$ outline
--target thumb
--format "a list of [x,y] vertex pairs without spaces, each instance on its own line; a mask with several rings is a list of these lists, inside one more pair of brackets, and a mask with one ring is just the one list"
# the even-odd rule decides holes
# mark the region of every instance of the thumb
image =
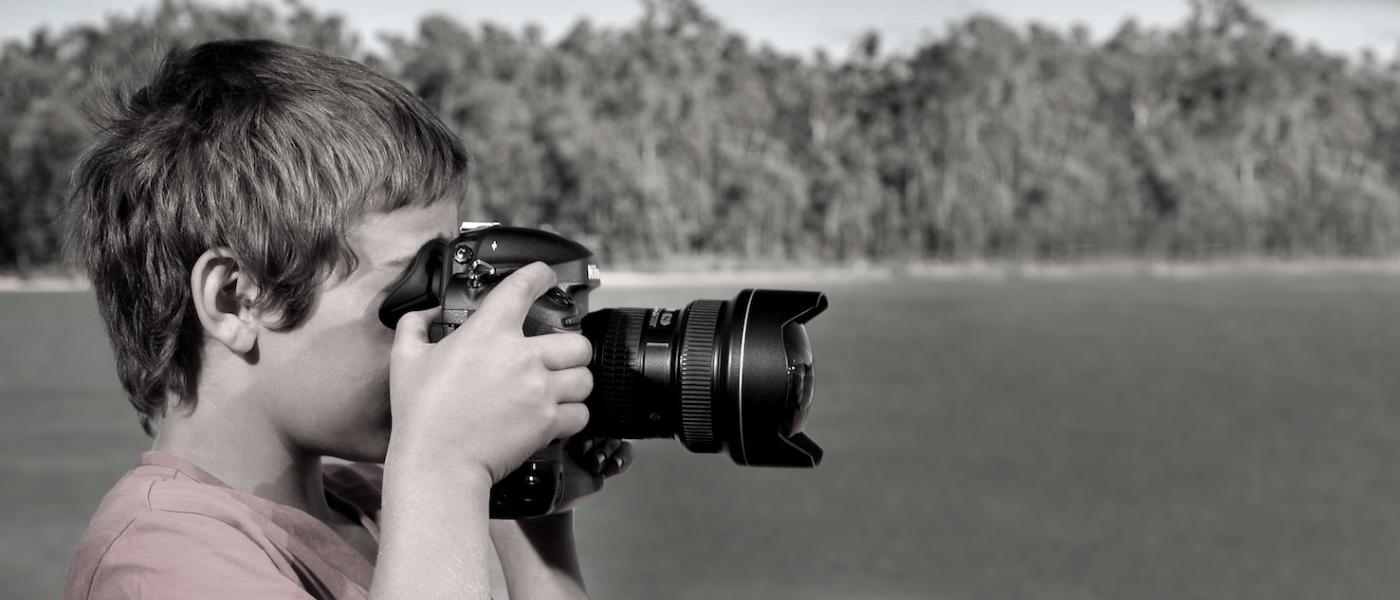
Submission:
[[395,337],[393,351],[399,353],[413,347],[428,344],[428,325],[439,311],[438,306],[430,309],[406,313],[400,317],[395,329]]

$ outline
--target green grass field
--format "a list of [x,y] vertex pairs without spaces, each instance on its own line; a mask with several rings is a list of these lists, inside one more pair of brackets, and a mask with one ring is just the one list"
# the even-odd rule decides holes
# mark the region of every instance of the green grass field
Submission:
[[[799,471],[743,469],[721,456],[689,454],[672,441],[641,441],[636,466],[579,514],[580,551],[591,589],[598,598],[1171,598],[1393,598],[1400,587],[1400,359],[1400,278],[1338,274],[1162,280],[1116,277],[1053,281],[919,281],[823,284],[833,307],[810,327],[818,361],[817,401],[807,429],[828,452],[821,468]],[[55,598],[69,553],[101,495],[147,445],[119,391],[104,334],[88,294],[0,294],[0,525],[0,598]],[[737,287],[600,290],[594,305],[681,306],[691,298],[731,298]]]

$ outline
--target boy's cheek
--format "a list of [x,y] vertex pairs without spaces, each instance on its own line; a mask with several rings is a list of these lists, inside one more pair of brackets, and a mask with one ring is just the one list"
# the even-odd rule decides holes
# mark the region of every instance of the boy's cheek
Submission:
[[356,345],[344,339],[334,343],[329,342],[317,349],[307,348],[300,359],[284,356],[289,361],[264,381],[268,394],[276,398],[278,416],[274,418],[283,423],[292,442],[306,450],[358,461],[379,460],[387,448],[390,420],[387,354],[372,351],[361,341],[353,353],[343,351]]
[[265,358],[278,364],[264,364],[263,384],[269,393],[287,403],[282,406],[284,422],[293,427],[298,444],[311,451],[350,460],[370,462],[382,461],[389,439],[389,361],[395,333],[378,322],[376,306],[373,318],[360,318],[368,311],[366,294],[352,286],[327,291],[316,311],[304,326],[268,339],[269,351]]
[[330,449],[325,454],[356,462],[383,463],[387,455],[389,435],[388,426],[382,429],[348,440],[341,440],[345,443],[342,447]]
[[373,462],[382,463],[387,452],[389,439],[391,434],[391,427],[386,394],[386,399],[381,409],[364,420],[366,426],[361,433],[348,441],[356,455],[351,459],[363,462]]
[[353,402],[339,408],[345,412],[342,419],[336,419],[342,426],[332,439],[332,443],[345,446],[339,451],[351,455],[344,458],[365,462],[381,462],[387,450],[391,429],[387,364],[381,374],[366,384],[364,388],[348,392],[343,398]]
[[328,408],[341,413],[323,415],[307,419],[302,434],[304,445],[318,453],[359,462],[382,462],[387,449],[390,432],[390,423],[387,406],[382,409],[372,404],[367,406],[362,404],[357,406],[344,406]]

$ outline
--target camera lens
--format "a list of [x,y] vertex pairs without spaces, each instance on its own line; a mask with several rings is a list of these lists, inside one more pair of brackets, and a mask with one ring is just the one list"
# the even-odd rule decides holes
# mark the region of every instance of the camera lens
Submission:
[[589,313],[582,321],[583,333],[593,343],[595,354],[590,366],[594,376],[594,392],[587,401],[591,414],[589,430],[605,436],[636,439],[676,437],[691,452],[728,452],[735,462],[748,465],[813,466],[821,460],[821,449],[802,433],[814,389],[812,350],[804,324],[828,306],[822,293],[775,290],[744,290],[733,301],[695,300],[682,309],[616,308]]

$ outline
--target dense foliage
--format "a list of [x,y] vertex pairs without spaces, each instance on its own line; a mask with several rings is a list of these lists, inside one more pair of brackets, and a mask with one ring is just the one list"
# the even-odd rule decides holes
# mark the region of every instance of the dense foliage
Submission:
[[1087,257],[1388,256],[1400,246],[1400,68],[1365,57],[1358,61],[1297,43],[1260,20],[1240,0],[1196,0],[1191,18],[1170,30],[1145,29],[1130,21],[1099,43],[1080,30],[1020,29],[986,15],[967,19],[907,54],[883,55],[877,34],[865,35],[846,57],[798,56],[755,45],[689,0],[647,1],[642,19],[620,30],[580,22],[554,43],[534,28],[515,33],[489,24],[469,27],[442,17],[425,17],[415,36],[387,38],[383,52],[370,54],[339,18],[298,5],[225,8],[168,0],[146,13],[5,43],[0,59],[0,269],[30,272],[58,264],[58,216],[71,163],[92,127],[83,111],[114,85],[136,84],[165,47],[221,37],[272,37],[362,59],[422,95],[465,138],[477,164],[465,216],[549,227],[584,240],[610,261],[643,265],[693,257],[753,263],[929,259],[1071,259]]

